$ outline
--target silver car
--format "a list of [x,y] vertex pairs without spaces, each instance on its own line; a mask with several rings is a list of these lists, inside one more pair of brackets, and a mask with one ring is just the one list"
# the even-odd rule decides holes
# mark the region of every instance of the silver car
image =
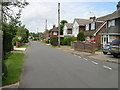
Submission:
[[120,56],[120,40],[113,40],[110,46],[110,52],[114,57],[118,57],[119,54]]

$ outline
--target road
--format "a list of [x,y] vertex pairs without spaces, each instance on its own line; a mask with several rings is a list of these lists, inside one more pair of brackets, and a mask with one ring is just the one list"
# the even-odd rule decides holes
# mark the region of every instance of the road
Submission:
[[[26,53],[26,57],[24,63],[24,67],[23,72],[21,78],[20,84],[20,88],[118,88],[118,73],[117,64],[109,64],[111,63],[105,64],[107,63],[103,62],[102,63],[94,61],[84,58],[74,55],[68,53],[58,49],[50,47],[42,43],[36,42],[32,42],[30,46],[27,48]],[[111,68],[106,65],[112,65],[110,66],[114,68]]]

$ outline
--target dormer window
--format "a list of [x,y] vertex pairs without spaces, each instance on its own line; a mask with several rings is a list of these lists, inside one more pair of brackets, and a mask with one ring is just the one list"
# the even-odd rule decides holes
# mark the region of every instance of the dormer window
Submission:
[[91,25],[91,30],[95,30],[95,22],[92,22]]
[[89,29],[89,24],[85,24],[87,25],[85,27],[87,32]]
[[115,26],[115,20],[112,20],[108,21],[108,27],[113,26]]

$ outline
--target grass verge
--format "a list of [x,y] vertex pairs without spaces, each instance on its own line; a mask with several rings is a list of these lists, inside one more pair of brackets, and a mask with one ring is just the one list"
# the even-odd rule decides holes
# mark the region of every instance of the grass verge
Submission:
[[9,54],[6,60],[4,61],[6,66],[7,66],[8,72],[8,74],[5,81],[2,82],[3,87],[5,85],[7,85],[12,84],[20,80],[20,78],[22,70],[23,60],[25,55],[22,53],[9,53]]
[[24,46],[20,46],[19,48],[26,48],[30,45],[22,45]]

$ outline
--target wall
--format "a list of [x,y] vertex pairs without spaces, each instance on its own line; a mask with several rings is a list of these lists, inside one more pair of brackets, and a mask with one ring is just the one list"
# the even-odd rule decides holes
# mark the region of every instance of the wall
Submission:
[[101,35],[98,34],[102,32],[105,30],[106,30],[106,25],[104,25],[101,29],[96,35],[94,39],[95,39],[95,41],[99,44],[101,44],[101,37],[102,39]]
[[67,29],[66,24],[63,29],[63,36],[67,35]]
[[74,37],[77,37],[77,35],[79,32],[79,25],[76,20],[73,24],[73,28],[72,29]]

